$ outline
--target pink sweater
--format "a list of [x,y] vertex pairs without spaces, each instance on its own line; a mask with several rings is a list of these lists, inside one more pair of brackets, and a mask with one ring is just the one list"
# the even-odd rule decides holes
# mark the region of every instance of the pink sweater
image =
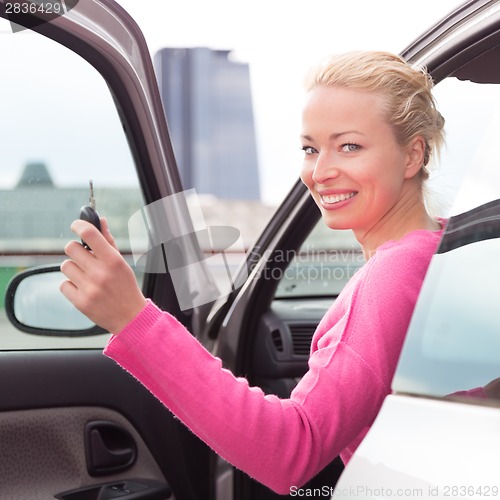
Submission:
[[220,360],[214,357],[171,315],[161,311],[151,302],[122,332],[112,337],[104,352],[139,380],[197,435],[225,459],[254,478],[281,494],[289,494],[291,485],[301,486],[339,454],[347,462],[373,422],[385,397],[391,392],[391,382],[416,300],[427,268],[441,236],[441,231],[416,230],[398,241],[390,241],[380,246],[374,256],[355,274],[319,324],[312,341],[309,370],[293,391],[288,400],[265,394],[258,388],[250,387],[244,378],[237,378],[223,368]]

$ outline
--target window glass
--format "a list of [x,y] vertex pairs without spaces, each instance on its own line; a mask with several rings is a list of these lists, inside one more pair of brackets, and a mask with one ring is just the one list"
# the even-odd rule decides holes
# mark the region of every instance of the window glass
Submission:
[[[351,231],[339,231],[328,228],[321,218],[306,239],[299,250],[291,255],[282,257],[292,257],[290,264],[279,277],[280,282],[276,291],[275,298],[279,299],[305,297],[336,297],[355,272],[364,264],[365,260],[359,244]],[[274,259],[281,258],[279,254]]]
[[[0,101],[0,130],[2,158],[0,166],[0,285],[3,297],[8,281],[20,270],[44,264],[60,264],[64,258],[63,249],[68,240],[75,238],[68,227],[79,216],[80,208],[89,202],[89,179],[93,180],[97,212],[106,216],[119,248],[125,254],[129,253],[128,218],[144,205],[131,154],[112,97],[104,80],[96,70],[76,54],[53,41],[27,30],[13,34],[3,30],[0,37],[0,52],[2,60],[2,78],[0,82],[3,97]],[[109,335],[80,338],[60,338],[33,336],[16,330],[6,318],[3,302],[0,311],[0,349],[71,347],[97,347],[103,345]]]
[[438,101],[448,124],[448,146],[443,157],[443,165],[449,193],[459,184],[457,196],[449,211],[451,218],[438,255],[434,257],[418,302],[394,382],[394,390],[441,396],[481,387],[500,376],[500,358],[498,354],[500,345],[500,289],[497,278],[500,274],[500,210],[496,201],[500,199],[500,171],[496,137],[500,131],[500,95],[498,85],[473,83],[449,79],[437,86]]

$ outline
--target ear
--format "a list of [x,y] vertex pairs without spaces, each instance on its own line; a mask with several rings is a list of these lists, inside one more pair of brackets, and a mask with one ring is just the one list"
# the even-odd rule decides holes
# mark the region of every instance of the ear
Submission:
[[416,176],[423,166],[425,154],[425,139],[421,136],[417,136],[413,138],[407,147],[407,160],[406,167],[405,178],[412,178]]

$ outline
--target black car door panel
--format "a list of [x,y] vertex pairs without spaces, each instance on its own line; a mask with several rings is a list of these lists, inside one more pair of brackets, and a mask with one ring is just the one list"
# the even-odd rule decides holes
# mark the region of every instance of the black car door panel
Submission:
[[[149,53],[135,22],[116,4],[108,0],[87,0],[73,3],[67,13],[34,24],[32,12],[18,15],[14,22],[33,27],[33,31],[12,25],[12,33],[1,32],[0,57],[4,70],[0,87],[5,97],[0,105],[3,122],[10,124],[2,138],[2,160],[0,168],[0,288],[4,294],[9,281],[18,271],[40,265],[60,265],[64,257],[64,245],[73,237],[69,227],[88,200],[88,180],[93,179],[97,211],[107,217],[120,250],[132,263],[128,219],[144,206],[181,189]],[[57,336],[31,336],[11,326],[1,303],[0,307],[0,500],[32,500],[43,499],[86,500],[116,498],[206,500],[209,496],[208,472],[209,450],[143,387],[102,353],[107,334],[79,338],[72,331],[60,331]],[[176,308],[174,294],[168,294],[168,276],[136,274],[146,293],[167,309]],[[7,2],[0,0],[1,27],[8,27]],[[28,0],[25,5],[40,6]],[[42,6],[36,10],[43,17]],[[59,293],[56,286],[49,293]]]
[[[2,479],[2,498],[15,498],[46,499],[64,491],[105,482],[119,483],[130,478],[151,479],[166,483],[162,473],[142,439],[133,426],[117,412],[106,408],[90,407],[63,407],[13,411],[0,413],[0,441],[2,445],[3,455],[0,464],[0,475]],[[126,463],[131,462],[122,473],[106,473],[104,466],[101,475],[90,474],[88,459],[92,452],[87,449],[86,428],[93,423],[103,425],[113,425],[131,438],[121,449],[120,442],[109,441],[108,445],[117,458],[121,453]],[[133,454],[126,453],[131,443],[135,444]]]
[[[0,498],[8,500],[28,499],[32,500],[53,498],[55,494],[99,484],[120,484],[124,481],[156,481],[171,488],[175,495],[159,498],[192,499],[206,498],[208,489],[206,467],[208,452],[188,430],[153,396],[116,364],[104,356],[100,350],[0,352],[0,448],[2,452],[0,463]],[[88,473],[92,463],[99,471]],[[193,471],[198,471],[195,482],[191,479]]]

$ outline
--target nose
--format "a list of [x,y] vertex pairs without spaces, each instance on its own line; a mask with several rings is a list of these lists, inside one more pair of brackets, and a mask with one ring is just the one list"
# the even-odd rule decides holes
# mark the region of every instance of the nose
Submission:
[[325,184],[328,180],[335,179],[340,175],[340,170],[334,163],[333,158],[323,154],[318,155],[318,156],[312,172],[312,180],[317,184]]

